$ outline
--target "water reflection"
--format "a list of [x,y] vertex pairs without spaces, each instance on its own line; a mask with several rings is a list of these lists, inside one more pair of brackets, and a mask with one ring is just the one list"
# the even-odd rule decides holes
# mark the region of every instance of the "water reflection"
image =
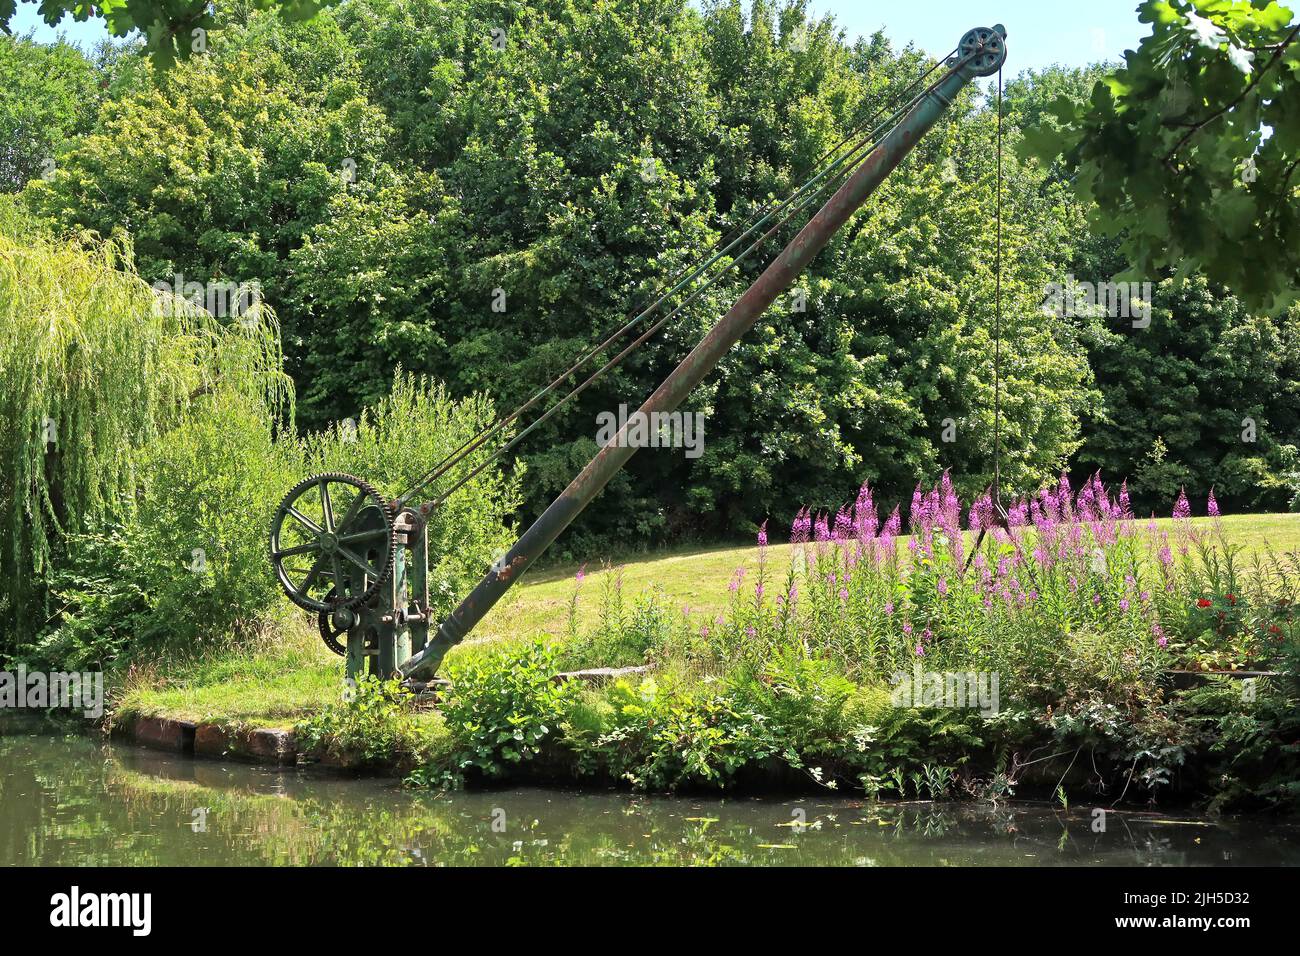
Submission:
[[1215,819],[1110,812],[1100,833],[1090,807],[1064,813],[1041,805],[881,804],[849,799],[666,798],[529,789],[435,795],[404,792],[390,781],[358,780],[182,758],[129,747],[110,747],[84,737],[0,736],[0,864],[199,865],[265,864],[420,865],[1083,865],[1294,864],[1300,861],[1300,826],[1271,818]]

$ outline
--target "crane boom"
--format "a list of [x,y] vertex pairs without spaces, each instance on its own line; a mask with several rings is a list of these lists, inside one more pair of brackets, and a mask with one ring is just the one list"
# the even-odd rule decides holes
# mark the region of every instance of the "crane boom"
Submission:
[[[673,412],[781,294],[786,291],[817,254],[948,109],[962,89],[976,78],[995,74],[1006,60],[1005,29],[999,25],[967,31],[949,65],[949,71],[933,84],[895,128],[891,130],[841,186],[639,409],[644,421],[654,421],[653,414]],[[399,668],[409,678],[433,674],[449,649],[460,642],[539,556],[570,525],[638,449],[626,441],[627,425],[604,447],[441,624],[431,641]]]

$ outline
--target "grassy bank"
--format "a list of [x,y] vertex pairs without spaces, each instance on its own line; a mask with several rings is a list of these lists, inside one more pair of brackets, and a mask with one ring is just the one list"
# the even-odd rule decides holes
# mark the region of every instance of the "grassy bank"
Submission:
[[[1300,551],[1300,515],[1268,515],[1154,522],[1049,521],[984,545],[969,569],[961,558],[972,534],[943,535],[940,518],[920,537],[834,535],[808,518],[804,542],[743,548],[678,549],[603,568],[554,567],[530,576],[447,661],[455,690],[437,711],[412,707],[393,685],[367,684],[345,702],[341,665],[303,625],[262,643],[209,658],[133,669],[117,702],[117,713],[295,729],[306,747],[357,765],[412,769],[411,782],[439,786],[539,776],[657,790],[699,787],[797,785],[925,798],[1092,793],[1109,801],[1167,799],[1216,806],[1286,806],[1300,793],[1294,678],[1285,663],[1296,639],[1289,603],[1297,582],[1287,552]],[[1000,706],[952,706],[943,698],[898,704],[897,679],[923,666],[930,672],[1001,675]],[[558,670],[648,662],[654,673],[595,688],[551,682]],[[1190,689],[1173,686],[1165,672],[1178,667],[1227,670],[1268,666],[1281,675],[1248,683],[1209,676]]]
[[[301,718],[340,698],[343,674],[342,661],[323,647],[306,618],[269,640],[217,656],[133,669],[123,685],[117,707],[119,713],[169,717],[191,721],[220,718],[248,725],[288,729]],[[601,593],[620,578],[622,594],[628,599],[658,591],[666,606],[688,609],[693,617],[707,621],[726,611],[730,596],[726,582],[737,567],[757,564],[758,547],[672,548],[604,567],[584,565],[582,582],[575,580],[580,565],[556,565],[530,574],[489,614],[468,641],[450,653],[447,664],[491,653],[505,645],[527,644],[539,637],[561,644],[568,639],[575,592],[577,628],[586,634],[598,625],[602,609]],[[1221,519],[1225,535],[1241,548],[1245,561],[1268,552],[1300,552],[1300,514],[1226,516]],[[793,545],[773,543],[769,550],[772,563],[788,564]],[[1196,528],[1208,529],[1208,519],[1193,519]],[[1171,519],[1159,519],[1157,526],[1170,529]],[[607,661],[593,660],[587,666],[606,666]]]

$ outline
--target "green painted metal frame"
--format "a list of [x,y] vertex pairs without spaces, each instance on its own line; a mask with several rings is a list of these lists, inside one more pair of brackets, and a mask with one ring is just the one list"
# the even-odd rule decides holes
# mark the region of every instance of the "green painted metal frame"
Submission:
[[377,599],[357,610],[354,622],[347,632],[346,675],[354,681],[366,675],[388,678],[398,674],[412,656],[424,650],[428,642],[428,546],[423,522],[406,515],[398,519],[401,523],[391,573]]

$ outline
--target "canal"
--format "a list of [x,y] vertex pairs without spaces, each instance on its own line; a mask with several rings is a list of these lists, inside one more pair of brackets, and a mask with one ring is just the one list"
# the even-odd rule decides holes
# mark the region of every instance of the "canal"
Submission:
[[1013,803],[881,803],[837,797],[773,798],[653,797],[617,792],[574,792],[533,788],[439,794],[409,792],[392,780],[358,779],[189,758],[79,737],[27,732],[0,736],[0,865],[554,865],[800,865],[833,866],[932,865],[1239,865],[1300,863],[1300,823],[1270,817],[1221,818],[1129,811],[1096,815],[1092,807]]

